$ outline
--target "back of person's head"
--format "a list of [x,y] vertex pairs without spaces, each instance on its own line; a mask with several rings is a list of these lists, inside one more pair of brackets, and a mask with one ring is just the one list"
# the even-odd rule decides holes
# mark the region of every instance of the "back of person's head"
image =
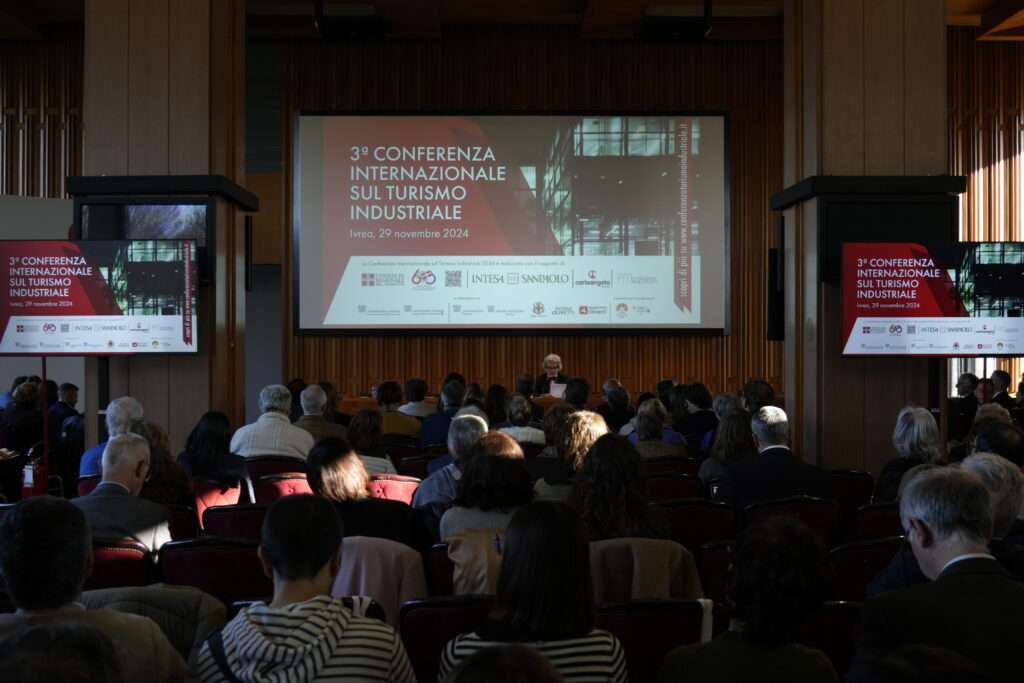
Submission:
[[661,440],[664,428],[669,418],[669,414],[663,403],[657,399],[649,399],[640,405],[637,412],[636,427],[639,440]]
[[58,398],[63,401],[68,401],[72,398],[77,398],[77,394],[79,390],[79,387],[72,383],[68,382],[63,382],[58,388]]
[[316,384],[312,384],[305,388],[300,395],[301,406],[304,414],[311,416],[322,416],[327,402],[327,395],[323,388]]
[[443,386],[441,396],[441,401],[445,408],[455,408],[461,405],[463,397],[466,391],[464,382],[456,379],[446,382]]
[[528,396],[532,395],[533,391],[534,380],[533,376],[527,373],[519,375],[516,380],[516,388],[515,392],[528,397]]
[[789,428],[787,415],[782,409],[774,406],[764,406],[751,416],[751,429],[761,448],[787,445],[789,440]]
[[40,393],[39,384],[30,381],[26,381],[18,385],[12,395],[12,400],[17,407],[23,410],[33,410],[39,408]]
[[495,432],[488,432],[472,447],[469,461],[462,465],[463,474],[458,483],[455,505],[487,511],[493,509],[509,511],[531,502],[534,495],[533,481],[526,467],[521,450],[516,442],[506,435]]
[[900,515],[903,528],[908,529],[911,520],[917,520],[925,524],[938,541],[943,541],[955,537],[969,543],[988,543],[993,534],[992,508],[989,494],[978,475],[955,467],[936,467],[915,474],[900,494]]
[[846,683],[931,683],[938,681],[945,683],[994,683],[993,679],[974,661],[955,651],[925,644],[904,645],[892,650],[869,652],[855,658],[846,679]]
[[496,384],[490,386],[487,391],[484,402],[485,411],[488,417],[489,424],[497,425],[507,420],[509,393],[504,385]]
[[771,384],[762,378],[757,378],[749,380],[745,383],[741,391],[741,395],[747,412],[754,414],[763,407],[773,405],[775,400],[775,393]]
[[974,373],[963,373],[958,377],[957,384],[958,391],[964,396],[972,394],[977,387],[979,379]]
[[544,414],[541,425],[545,435],[545,443],[549,446],[554,446],[560,455],[562,455],[562,447],[567,442],[568,417],[576,410],[565,403],[558,403],[548,408]]
[[490,425],[490,421],[486,411],[482,406],[475,403],[470,403],[460,408],[455,414],[456,417],[471,415],[478,417],[483,420],[486,424]]
[[373,454],[379,446],[383,425],[381,413],[377,410],[365,409],[356,413],[351,419],[347,433],[350,444],[357,452],[365,454]]
[[723,464],[727,464],[741,460],[757,452],[751,427],[751,420],[745,412],[728,415],[720,420],[710,452],[710,456]]
[[5,683],[119,683],[124,680],[121,664],[113,641],[97,627],[87,623],[67,622],[56,622],[22,626],[0,642],[0,667]]
[[10,387],[10,393],[14,394],[13,393],[17,388],[21,384],[28,380],[28,376],[16,376],[13,380]]
[[941,437],[938,426],[932,414],[927,409],[917,406],[905,406],[898,414],[892,437],[892,443],[899,457],[904,458],[917,458],[929,463],[935,463],[941,461],[944,456]]
[[672,389],[676,384],[673,379],[661,379],[656,385],[656,394],[659,400],[661,400],[664,405],[670,405],[671,400],[670,393]]
[[993,388],[996,393],[1007,390],[1011,383],[1012,379],[1009,373],[1004,370],[996,370],[991,373],[991,379],[993,383]]
[[975,453],[962,461],[961,467],[976,474],[989,492],[993,523],[993,537],[1002,539],[1007,535],[1017,518],[1024,510],[1024,477],[1019,466],[999,455],[988,453]]
[[1002,456],[1019,467],[1024,466],[1024,432],[1017,425],[1001,423],[992,423],[977,432],[974,442],[975,452],[993,453]]
[[471,456],[473,447],[488,430],[488,425],[486,421],[475,415],[462,415],[453,418],[449,426],[447,441],[448,451],[457,465],[464,466]]
[[[690,411],[688,407],[687,394],[689,385],[683,384],[678,384],[671,388],[668,393],[668,402],[663,404],[667,411],[669,419],[672,424],[678,424],[683,422],[688,418]],[[641,401],[641,406],[649,401]]]
[[563,442],[558,449],[563,459],[577,471],[581,469],[587,454],[594,443],[602,436],[608,432],[607,426],[602,416],[590,411],[579,410],[567,415]]
[[101,468],[103,481],[115,481],[127,487],[133,495],[137,495],[149,474],[151,465],[151,453],[149,443],[146,438],[134,433],[116,435],[108,440],[102,454]]
[[209,411],[202,416],[187,438],[185,450],[192,455],[219,455],[228,453],[231,435],[230,422],[226,414],[218,411]]
[[574,377],[568,381],[563,397],[563,400],[578,409],[583,409],[586,405],[589,399],[590,391],[590,386],[586,379],[581,377]]
[[144,419],[143,406],[134,397],[124,396],[112,400],[108,405],[105,412],[105,419],[108,435],[113,436],[130,432],[133,428]]
[[551,662],[535,649],[517,644],[511,644],[483,648],[463,660],[445,680],[445,683],[563,683],[564,679]]
[[370,477],[362,460],[348,442],[344,439],[331,437],[321,440],[309,451],[307,462],[308,483],[315,493],[331,500],[341,502],[361,499],[367,496]]
[[260,551],[263,558],[272,568],[274,574],[282,579],[292,581],[315,578],[327,564],[338,557],[343,537],[342,523],[333,503],[322,497],[308,494],[285,496],[274,502],[268,510],[261,529]]
[[53,379],[48,379],[41,385],[41,389],[45,387],[46,401],[51,404],[58,400],[59,388],[58,384]]
[[73,602],[78,596],[91,568],[91,533],[83,512],[67,500],[49,496],[26,498],[7,511],[0,521],[0,576],[12,601],[18,609],[29,610],[55,609]]
[[276,384],[263,387],[260,392],[259,397],[259,406],[261,413],[269,413],[274,412],[288,415],[291,409],[293,396],[292,392],[285,385]]
[[427,382],[421,378],[411,378],[406,381],[405,386],[405,397],[408,402],[421,402],[426,399],[427,389]]
[[975,388],[975,396],[980,403],[984,404],[990,402],[995,392],[994,384],[991,378],[980,378],[976,387]]
[[535,502],[520,509],[511,519],[504,538],[501,569],[497,585],[497,603],[492,618],[517,630],[524,639],[539,641],[568,639],[585,635],[594,628],[594,602],[590,563],[589,544],[581,517],[564,503],[548,502]]
[[521,427],[526,426],[531,422],[533,413],[533,407],[529,400],[524,395],[516,393],[512,395],[509,400],[507,413],[509,422],[514,426]]
[[993,403],[988,403],[980,406],[976,412],[973,421],[972,426],[987,421],[998,422],[1006,424],[1012,424],[1012,419],[1008,410],[999,404]]
[[712,396],[709,390],[704,384],[699,382],[686,385],[685,397],[687,401],[694,410],[710,410],[712,407]]
[[573,505],[581,514],[590,539],[595,540],[642,535],[647,525],[648,502],[643,494],[642,461],[636,449],[627,437],[609,433],[600,437],[591,448],[575,483],[571,499]]
[[616,383],[604,390],[605,399],[610,407],[617,411],[627,411],[630,407],[630,395],[627,389],[616,380]]
[[712,401],[712,410],[720,420],[728,416],[740,414],[744,412],[741,398],[731,394],[717,394]]
[[462,401],[462,406],[473,405],[477,405],[483,409],[484,404],[485,394],[482,387],[479,383],[471,383],[466,385],[466,389]]
[[637,406],[641,405],[647,401],[653,399],[658,398],[656,394],[649,392],[641,392],[637,398]]
[[386,408],[400,405],[402,402],[402,389],[400,383],[393,381],[385,381],[378,385],[377,390],[377,404]]
[[744,625],[743,635],[752,642],[770,645],[779,645],[791,642],[797,637],[798,630],[810,614],[822,604],[827,592],[825,552],[817,536],[798,520],[784,517],[773,517],[748,529],[740,537],[736,552],[734,580],[732,590],[736,616]]

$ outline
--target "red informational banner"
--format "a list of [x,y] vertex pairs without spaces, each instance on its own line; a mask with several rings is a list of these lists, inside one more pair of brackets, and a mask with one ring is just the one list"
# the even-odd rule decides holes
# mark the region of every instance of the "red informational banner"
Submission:
[[843,272],[842,276],[844,355],[920,355],[925,356],[1018,355],[1024,353],[1024,243],[953,243],[930,245],[911,243],[848,243],[843,246]]
[[0,301],[0,353],[21,355],[57,355],[196,352],[195,245],[191,240],[139,240],[135,241],[0,241],[0,281],[6,293]]

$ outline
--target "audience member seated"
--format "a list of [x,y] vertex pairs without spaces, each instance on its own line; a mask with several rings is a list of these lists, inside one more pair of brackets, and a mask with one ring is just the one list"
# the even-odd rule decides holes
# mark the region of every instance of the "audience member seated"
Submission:
[[748,381],[743,387],[741,391],[741,396],[742,406],[746,412],[753,414],[757,413],[761,408],[774,405],[775,401],[775,393],[771,384],[762,378],[756,378]]
[[[684,446],[682,455],[686,454],[686,439],[669,424],[669,413],[664,404],[658,399],[649,399],[640,405],[637,414],[636,420],[637,426],[642,415],[649,415],[655,418],[661,425],[660,440],[667,444]],[[639,442],[638,430],[634,429],[628,436],[631,442],[635,444]]]
[[597,541],[616,538],[654,538],[669,539],[670,527],[667,516],[662,509],[649,504],[645,494],[641,458],[627,437],[609,433],[600,437],[591,448],[575,481],[568,502],[581,516],[589,541]]
[[[993,523],[993,538],[989,545],[990,552],[1010,574],[1024,581],[1024,549],[1016,541],[1008,538],[1013,531],[1019,515],[1024,507],[1024,475],[1016,465],[998,455],[977,452],[963,461],[960,467],[977,475],[988,492]],[[872,580],[867,589],[867,596],[873,596],[928,582],[910,547],[906,545],[897,554],[889,565]],[[926,469],[920,468],[908,473],[903,484],[904,489],[919,474]]]
[[828,499],[832,499],[832,488],[830,476],[825,472],[798,459],[789,447],[789,428],[786,413],[780,408],[769,406],[760,409],[751,419],[751,428],[758,453],[756,457],[744,459],[730,466],[729,479],[731,483],[733,503],[740,510],[754,503],[800,495],[805,495]]
[[171,540],[169,528],[169,511],[162,505],[138,497],[150,473],[150,450],[146,439],[136,434],[117,435],[108,441],[102,457],[102,481],[89,495],[74,499],[73,504],[82,510],[95,539],[116,540],[129,538],[136,540],[152,551],[156,551],[165,543]]
[[452,418],[461,406],[462,398],[465,391],[465,384],[457,379],[446,382],[443,386],[440,398],[440,411],[436,414],[426,418],[422,425],[422,430],[420,436],[421,447],[427,447],[445,443]]
[[[106,609],[85,610],[78,601],[92,565],[92,549],[90,528],[82,511],[66,500],[43,495],[25,500],[6,513],[0,522],[0,574],[8,594],[18,611],[13,614],[0,615],[0,639],[18,630],[33,626],[56,627],[84,625],[96,628],[116,644],[116,656],[125,681],[183,681],[187,675],[184,662],[157,625],[147,618]],[[45,653],[46,658],[67,655],[62,649]],[[71,676],[32,680],[79,680]],[[3,654],[14,654],[8,649],[3,649]],[[5,668],[3,678],[10,681]]]
[[419,420],[399,411],[403,401],[401,385],[397,382],[391,381],[384,381],[377,388],[376,397],[382,416],[382,434],[404,436],[415,439],[419,439],[421,435],[422,424]]
[[289,413],[292,407],[292,395],[288,388],[282,385],[268,385],[261,390],[259,396],[259,407],[262,414],[255,422],[237,429],[231,440],[230,452],[247,458],[265,455],[272,455],[292,457],[304,460],[314,444],[313,438],[309,432],[291,424]]
[[669,378],[665,378],[656,383],[655,397],[662,402],[667,409],[672,403],[672,390],[677,386],[684,386],[682,385],[677,385],[674,379]]
[[[105,420],[108,439],[137,430],[144,419],[143,406],[134,397],[124,396],[115,399],[108,404],[105,413]],[[87,476],[100,474],[102,456],[108,441],[104,441],[85,451],[81,459],[79,476]]]
[[978,399],[974,396],[980,379],[972,373],[964,373],[959,376],[955,386],[958,394],[957,399],[949,399],[950,413],[952,418],[966,418],[972,420],[979,406]]
[[996,425],[1012,425],[1012,420],[1008,410],[994,403],[989,403],[979,406],[970,429],[964,441],[960,443],[951,442],[947,458],[950,463],[958,463],[976,450],[976,443],[979,436]]
[[1012,462],[1019,467],[1024,466],[1024,432],[1014,424],[995,423],[988,425],[978,432],[974,441],[974,453],[980,452],[993,453],[1001,456]]
[[347,437],[347,429],[343,426],[326,418],[325,411],[328,398],[326,392],[318,385],[314,384],[307,387],[301,392],[300,399],[303,415],[292,424],[297,427],[306,431],[313,437],[314,444],[326,438],[343,439]]
[[148,476],[139,494],[140,498],[163,505],[180,505],[189,506],[194,504],[194,496],[192,480],[171,455],[168,434],[160,426],[149,421],[141,424],[141,435],[148,441],[150,452],[150,467]]
[[57,401],[50,406],[48,412],[48,426],[51,443],[56,443],[60,438],[61,428],[66,418],[78,416],[79,414],[76,408],[79,388],[75,384],[64,382],[58,388]]
[[594,410],[602,416],[610,432],[617,433],[635,416],[636,412],[630,403],[630,395],[624,386],[617,379],[609,378],[602,386],[604,402]]
[[379,620],[366,617],[351,598],[330,598],[330,592],[341,562],[343,529],[335,508],[328,500],[307,494],[282,497],[271,506],[264,521],[258,553],[266,576],[273,578],[274,594],[270,604],[259,603],[242,609],[234,619],[208,639],[200,651],[192,671],[199,683],[230,683],[234,681],[383,681],[399,683],[416,683],[403,644],[392,628]]
[[898,457],[886,463],[879,475],[873,498],[874,502],[896,502],[900,482],[905,473],[912,468],[925,463],[939,464],[944,458],[940,432],[933,416],[927,409],[914,406],[905,406],[898,415],[891,440]]
[[[539,500],[548,500],[565,501],[572,491],[572,480],[576,472],[580,471],[588,453],[595,442],[608,431],[603,419],[596,413],[588,411],[574,411],[565,416],[563,428],[555,430],[559,440],[555,445],[557,454],[562,464],[557,467],[553,467],[540,479],[536,481],[535,489]],[[532,460],[533,464],[542,458],[538,457]]]
[[523,645],[512,644],[483,648],[461,662],[446,680],[446,683],[564,683],[564,679],[551,662],[538,652]]
[[1017,403],[1008,393],[1012,380],[1010,374],[1004,370],[996,370],[991,373],[992,388],[993,390],[992,402],[997,404],[1008,410],[1011,410],[1016,407]]
[[470,383],[466,385],[466,390],[462,399],[462,404],[463,408],[473,406],[478,408],[483,411],[486,417],[486,412],[484,404],[485,398],[485,394],[482,386],[478,383]]
[[469,461],[457,483],[457,494],[452,506],[442,515],[440,523],[440,538],[442,541],[467,529],[504,529],[515,512],[534,498],[534,492],[531,478],[525,466],[522,450],[512,438],[499,432],[488,432],[479,438],[472,448]]
[[178,457],[179,464],[195,479],[207,479],[215,481],[225,488],[231,488],[241,485],[247,475],[245,458],[230,452],[231,431],[229,419],[224,413],[211,411],[204,414],[190,433],[186,441],[185,449]]
[[777,516],[746,531],[738,544],[735,562],[735,574],[731,591],[736,614],[728,630],[707,644],[682,646],[666,655],[657,683],[820,683],[831,683],[838,680],[837,673],[825,653],[795,643],[799,630],[805,621],[822,603],[827,591],[825,575],[826,560],[824,551],[815,535],[798,521]]
[[436,406],[431,404],[426,401],[427,387],[427,382],[421,378],[413,378],[406,381],[405,386],[405,398],[407,402],[403,404],[399,407],[399,411],[404,414],[419,419],[424,419],[433,416],[438,412]]
[[580,377],[576,377],[569,380],[564,393],[563,400],[575,409],[580,410],[586,409],[589,400],[590,388],[589,384],[585,378]]
[[356,451],[362,459],[366,470],[371,474],[392,474],[397,472],[393,463],[382,450],[381,442],[383,417],[378,410],[361,410],[352,418],[348,430],[349,443]]
[[720,422],[724,418],[732,415],[749,414],[743,407],[743,402],[740,396],[730,394],[717,394],[712,401],[712,410]]
[[332,383],[327,381],[321,381],[317,383],[325,392],[327,399],[324,410],[324,415],[329,421],[340,425],[347,428],[351,419],[350,415],[343,413],[338,410],[338,404],[343,398],[340,392],[338,392]]
[[710,436],[716,428],[719,420],[712,408],[713,401],[711,393],[704,384],[700,383],[686,384],[685,393],[685,404],[688,415],[685,421],[682,435],[695,458],[704,455],[703,445],[707,436],[710,445]]
[[425,525],[435,540],[440,540],[440,520],[445,511],[453,504],[458,494],[458,484],[474,452],[473,447],[487,431],[487,423],[476,415],[464,415],[451,420],[447,441],[448,451],[452,458],[452,462],[432,473],[422,481],[415,494],[413,506],[423,512]]
[[508,404],[510,395],[506,387],[500,384],[496,384],[489,387],[484,399],[484,410],[487,416],[488,424],[497,428],[507,426],[508,418]]
[[732,466],[757,456],[757,452],[751,428],[751,418],[746,412],[726,415],[719,423],[709,455],[701,464],[697,475],[712,499],[732,500],[730,474]]
[[1012,578],[988,551],[993,531],[990,496],[978,475],[958,468],[944,467],[927,470],[914,477],[900,497],[900,516],[912,551],[929,583],[882,595],[866,602],[863,612],[863,638],[859,657],[882,656],[905,645],[926,644],[953,650],[973,661],[997,683],[1020,681],[1020,653],[1024,646],[1024,631],[1021,627],[1024,610],[1024,585]]
[[67,682],[72,683],[127,683],[112,640],[95,626],[82,623],[52,623],[25,627],[14,631],[0,642],[0,671],[4,671],[4,682],[11,683]]
[[499,427],[498,431],[507,434],[521,444],[539,445],[543,446],[545,442],[545,434],[543,430],[531,424],[533,414],[531,402],[524,396],[520,394],[513,394],[509,400],[507,412],[508,426]]
[[635,422],[635,430],[627,437],[630,442],[634,444],[639,455],[645,459],[664,457],[686,457],[688,453],[687,446],[674,440],[670,442],[665,439],[679,434],[667,426],[668,414],[661,402],[656,399],[652,399],[643,404],[638,412]]
[[565,679],[599,682],[622,682],[628,679],[624,652],[618,640],[609,633],[594,628],[595,615],[589,548],[582,521],[572,509],[561,503],[536,502],[521,509],[512,519],[505,535],[495,606],[485,624],[475,632],[458,636],[445,646],[441,659],[439,680],[444,680],[464,660],[485,648],[514,643],[525,645],[547,657]]
[[43,426],[42,399],[38,383],[27,381],[18,385],[12,396],[12,402],[0,416],[0,445],[26,455],[31,447],[43,440]]
[[[486,412],[482,406],[475,403],[471,403],[462,407],[456,412],[454,417],[458,417],[466,415],[473,415],[480,418],[490,427]],[[452,458],[450,453],[447,453],[433,458],[428,462],[427,469],[428,475],[446,466],[452,462]]]
[[309,484],[314,493],[335,502],[346,536],[368,536],[393,540],[411,546],[415,544],[412,509],[403,502],[372,498],[367,494],[370,477],[362,460],[344,439],[328,438],[317,443],[310,452],[307,462]]
[[560,356],[553,354],[548,354],[543,361],[543,373],[535,378],[532,393],[533,396],[542,396],[551,394],[551,383],[567,384],[569,380],[568,376],[563,373],[563,365]]

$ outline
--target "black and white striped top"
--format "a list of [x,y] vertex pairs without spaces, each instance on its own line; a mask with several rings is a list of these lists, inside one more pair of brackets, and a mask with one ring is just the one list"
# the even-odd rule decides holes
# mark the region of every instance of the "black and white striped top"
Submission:
[[[565,640],[517,643],[534,649],[549,659],[567,682],[584,683],[624,683],[629,680],[624,652],[618,639],[607,631],[594,630],[586,636]],[[438,680],[443,682],[462,660],[471,656],[480,649],[509,643],[483,640],[475,633],[461,635],[448,642],[442,653]]]
[[[275,610],[262,603],[243,609],[222,631],[226,660],[233,676],[242,682],[287,683],[378,681],[417,683],[402,643],[392,628],[379,620],[364,616],[371,601],[365,598],[335,598],[320,596],[313,599]],[[222,683],[228,680],[222,673],[212,655],[207,641],[202,647],[192,669],[195,677],[201,683]]]

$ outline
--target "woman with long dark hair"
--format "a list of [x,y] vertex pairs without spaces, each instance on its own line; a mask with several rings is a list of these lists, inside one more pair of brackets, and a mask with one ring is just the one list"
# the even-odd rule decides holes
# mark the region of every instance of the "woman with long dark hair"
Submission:
[[208,479],[216,481],[224,488],[238,487],[247,475],[245,457],[230,453],[230,444],[232,431],[229,419],[223,412],[209,411],[202,416],[187,438],[185,449],[178,457],[178,463],[195,479]]
[[511,520],[504,538],[501,570],[497,586],[495,606],[485,624],[477,632],[460,635],[447,644],[442,653],[439,680],[443,680],[461,661],[483,648],[510,643],[522,643],[545,655],[566,680],[622,682],[628,680],[624,652],[618,640],[608,632],[594,628],[595,614],[588,541],[580,518],[570,507],[557,502],[535,502],[520,509]]

